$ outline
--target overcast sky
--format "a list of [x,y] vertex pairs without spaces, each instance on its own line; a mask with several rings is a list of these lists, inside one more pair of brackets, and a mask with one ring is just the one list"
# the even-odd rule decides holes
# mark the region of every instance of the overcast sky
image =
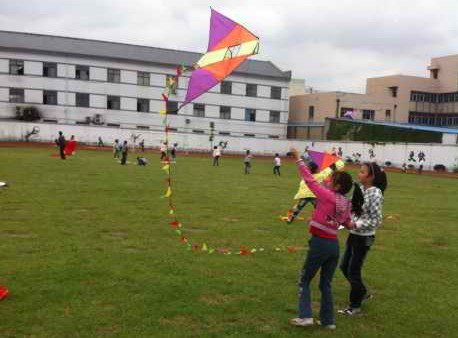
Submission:
[[244,25],[260,37],[261,41],[260,59],[271,61],[284,70],[292,70],[294,78],[305,78],[307,85],[323,90],[364,91],[366,78],[396,73],[427,76],[426,67],[431,57],[458,53],[458,1],[430,0],[405,1],[393,0],[360,0],[356,1],[340,0],[273,0],[213,0],[70,0],[0,0],[0,29],[97,39],[203,52],[207,46],[210,6]]

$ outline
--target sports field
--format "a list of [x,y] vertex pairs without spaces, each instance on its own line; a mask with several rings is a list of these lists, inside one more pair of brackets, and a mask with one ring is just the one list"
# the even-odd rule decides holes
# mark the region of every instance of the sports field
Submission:
[[[174,171],[174,199],[184,233],[192,242],[205,243],[214,248],[262,248],[266,250],[250,255],[224,255],[217,253],[188,251],[169,224],[167,201],[159,197],[164,194],[164,176],[157,153],[146,153],[150,166],[119,165],[108,151],[79,151],[76,156],[65,161],[50,156],[56,149],[0,148],[0,181],[9,181],[10,187],[0,190],[0,285],[7,285],[11,296],[0,302],[0,337],[329,337],[455,337],[458,333],[458,179],[390,173],[384,213],[387,218],[379,231],[365,269],[366,279],[375,298],[364,306],[364,315],[352,318],[338,317],[336,332],[326,332],[317,327],[306,329],[291,327],[287,320],[296,315],[297,281],[306,251],[307,227],[303,221],[288,225],[278,219],[291,205],[299,180],[293,163],[284,161],[281,178],[272,176],[272,161],[254,158],[252,175],[243,175],[242,159],[224,158],[220,167],[213,168],[208,158],[179,155]],[[346,305],[348,285],[338,270],[334,282],[335,303],[338,308]],[[305,248],[296,252],[274,251],[288,246]],[[313,295],[316,306],[319,300],[318,285],[314,282]],[[341,244],[346,235],[341,232]]]

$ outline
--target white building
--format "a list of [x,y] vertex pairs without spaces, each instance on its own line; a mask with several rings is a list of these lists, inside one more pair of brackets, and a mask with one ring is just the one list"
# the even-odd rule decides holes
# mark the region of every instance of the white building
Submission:
[[[115,127],[157,131],[164,129],[159,111],[164,108],[161,96],[167,77],[176,75],[176,65],[192,65],[202,54],[190,52],[93,40],[14,32],[0,31],[0,118],[10,119],[15,117],[17,107],[35,106],[41,112],[42,122],[70,125],[89,125],[98,128]],[[216,135],[257,138],[286,138],[286,128],[288,120],[288,89],[291,73],[282,71],[269,61],[248,60],[222,84],[216,87],[179,111],[178,115],[170,117],[172,132],[183,133],[209,134],[212,121]],[[170,97],[170,109],[184,100],[189,76],[180,77],[176,94]]]

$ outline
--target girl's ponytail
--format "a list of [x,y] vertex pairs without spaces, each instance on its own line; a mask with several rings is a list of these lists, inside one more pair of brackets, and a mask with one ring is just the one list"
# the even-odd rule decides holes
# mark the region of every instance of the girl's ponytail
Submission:
[[364,201],[364,196],[360,187],[356,182],[354,185],[354,189],[351,203],[352,205],[352,211],[357,217],[361,216],[362,212],[362,208]]

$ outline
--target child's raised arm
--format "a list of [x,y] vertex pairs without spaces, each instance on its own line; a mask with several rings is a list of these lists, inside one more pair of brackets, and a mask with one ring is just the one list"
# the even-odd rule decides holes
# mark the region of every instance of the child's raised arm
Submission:
[[298,167],[299,173],[305,183],[318,199],[325,199],[334,200],[335,196],[331,191],[321,186],[320,184],[310,172],[304,162],[300,157],[296,149],[291,149],[291,152],[296,161]]

